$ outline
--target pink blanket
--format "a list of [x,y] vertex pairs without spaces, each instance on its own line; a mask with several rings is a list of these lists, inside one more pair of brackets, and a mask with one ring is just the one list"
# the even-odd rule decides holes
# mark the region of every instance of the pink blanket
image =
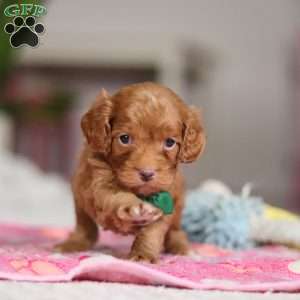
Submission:
[[117,236],[109,232],[101,232],[101,244],[94,251],[71,254],[59,254],[52,251],[52,246],[66,237],[68,233],[66,229],[48,228],[37,228],[22,226],[0,225],[0,278],[5,279],[28,281],[44,281],[53,282],[90,279],[96,281],[103,281],[172,286],[185,288],[230,290],[239,291],[300,291],[300,252],[293,251],[280,247],[268,247],[240,252],[229,251],[208,245],[194,244],[192,248],[193,253],[190,257],[163,255],[159,264],[137,263],[123,259],[130,247],[131,239]]

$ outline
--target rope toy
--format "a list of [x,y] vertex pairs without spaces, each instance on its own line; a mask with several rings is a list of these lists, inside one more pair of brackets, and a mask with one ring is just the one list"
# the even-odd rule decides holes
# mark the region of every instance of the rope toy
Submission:
[[251,219],[258,217],[262,214],[263,208],[262,199],[253,197],[249,198],[244,198],[238,195],[223,195],[208,191],[198,189],[189,192],[187,195],[185,208],[183,212],[182,226],[191,241],[216,245],[224,248],[235,249],[242,249],[254,246],[254,243],[250,236],[251,228]]
[[251,188],[251,184],[246,184],[239,195],[233,194],[231,190],[221,182],[214,180],[208,180],[197,189],[190,191],[187,195],[185,208],[183,212],[182,223],[183,228],[187,233],[190,240],[202,243],[214,244],[224,248],[239,249],[243,249],[266,243],[271,243],[280,244],[293,247],[300,248],[300,217],[282,209],[271,206],[265,203],[262,198],[250,196]]

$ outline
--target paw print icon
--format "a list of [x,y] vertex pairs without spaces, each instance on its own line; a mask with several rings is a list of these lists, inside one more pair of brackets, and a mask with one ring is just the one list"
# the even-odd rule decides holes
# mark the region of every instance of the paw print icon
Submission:
[[43,24],[37,23],[33,16],[28,16],[25,20],[22,16],[18,16],[14,18],[13,23],[8,23],[5,25],[4,30],[7,34],[10,34],[10,43],[12,47],[17,48],[23,45],[27,45],[31,47],[36,47],[39,43],[39,35],[44,33],[45,29]]

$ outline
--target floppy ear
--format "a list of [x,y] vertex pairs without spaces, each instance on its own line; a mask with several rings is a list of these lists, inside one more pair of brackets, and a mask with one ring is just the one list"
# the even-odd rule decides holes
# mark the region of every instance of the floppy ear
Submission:
[[206,143],[206,136],[205,136],[200,112],[194,107],[190,107],[184,123],[183,142],[179,154],[179,160],[184,163],[188,163],[193,161],[197,159],[204,150]]
[[101,153],[106,155],[110,151],[111,143],[111,132],[110,119],[112,112],[112,102],[107,92],[103,88],[100,94],[88,112],[84,114],[81,120],[81,127],[84,134],[87,140],[88,145],[90,146],[93,151]]

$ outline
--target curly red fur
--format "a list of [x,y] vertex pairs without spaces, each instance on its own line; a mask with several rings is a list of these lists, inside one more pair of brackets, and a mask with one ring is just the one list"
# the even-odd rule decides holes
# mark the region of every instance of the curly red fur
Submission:
[[[183,178],[178,168],[179,162],[190,162],[195,160],[203,151],[205,144],[205,137],[201,120],[197,111],[193,108],[188,106],[170,89],[154,83],[148,82],[124,87],[111,97],[103,90],[89,110],[82,118],[81,126],[87,141],[82,152],[72,183],[75,203],[77,224],[75,229],[67,241],[57,247],[63,251],[73,251],[90,249],[96,241],[98,236],[98,225],[122,234],[135,234],[136,238],[131,249],[130,258],[136,260],[156,261],[163,249],[171,253],[183,254],[187,252],[188,244],[186,237],[180,226],[181,213],[184,203],[184,189]],[[142,195],[146,196],[160,191],[167,191],[172,195],[175,205],[175,211],[170,215],[163,215],[160,210],[142,201],[138,196]],[[143,181],[140,174],[140,170],[153,170],[154,177],[147,181]],[[125,134],[130,137],[130,143],[125,145],[120,142],[120,136]],[[172,148],[166,148],[165,143],[167,138],[171,138],[176,142]]]

